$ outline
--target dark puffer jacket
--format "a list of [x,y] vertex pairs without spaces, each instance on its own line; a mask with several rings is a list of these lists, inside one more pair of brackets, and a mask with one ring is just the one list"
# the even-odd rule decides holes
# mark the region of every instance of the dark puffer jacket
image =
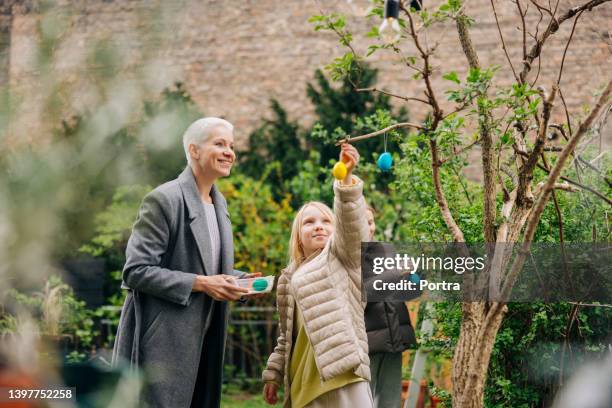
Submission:
[[373,302],[367,304],[365,311],[365,321],[368,340],[369,353],[388,352],[400,352],[416,346],[416,340],[414,330],[411,324],[410,319],[406,305],[402,302]]
[[[400,352],[410,348],[414,348],[417,344],[414,330],[411,324],[409,313],[405,303],[401,301],[391,301],[387,302],[379,301],[367,303],[364,314],[370,354],[384,352]],[[386,256],[394,256],[388,250],[388,246],[381,243],[374,244],[372,243],[370,247],[372,251],[364,254],[363,258],[364,266],[363,270],[364,274],[363,278],[366,283],[372,279],[377,278],[371,271],[371,268],[364,264],[372,262],[373,252],[380,256],[384,251]],[[399,271],[387,271],[384,276],[394,280],[393,275],[398,276]],[[420,296],[420,291],[414,291],[414,298]],[[407,275],[406,279],[410,279]]]

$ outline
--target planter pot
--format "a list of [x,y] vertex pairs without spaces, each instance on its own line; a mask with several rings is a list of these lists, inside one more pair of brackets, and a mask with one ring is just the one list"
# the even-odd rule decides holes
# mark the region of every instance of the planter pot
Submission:
[[403,405],[403,401],[405,401],[406,400],[408,396],[409,390],[410,381],[408,380],[402,380],[401,385],[401,389],[402,407]]

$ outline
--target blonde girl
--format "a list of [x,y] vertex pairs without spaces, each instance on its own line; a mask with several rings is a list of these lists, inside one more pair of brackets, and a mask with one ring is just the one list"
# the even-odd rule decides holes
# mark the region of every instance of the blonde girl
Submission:
[[284,386],[284,407],[332,408],[372,408],[372,398],[369,384],[370,376],[367,339],[364,321],[364,306],[362,302],[360,259],[361,241],[367,241],[369,233],[366,218],[366,207],[362,192],[363,182],[351,174],[359,160],[359,154],[353,146],[344,143],[341,148],[340,159],[345,162],[348,171],[345,179],[334,183],[334,213],[324,203],[314,202],[307,203],[299,210],[293,223],[290,241],[289,264],[280,276],[277,289],[277,303],[280,319],[280,332],[275,349],[269,358],[263,375],[265,400],[270,404],[276,404],[278,387]]

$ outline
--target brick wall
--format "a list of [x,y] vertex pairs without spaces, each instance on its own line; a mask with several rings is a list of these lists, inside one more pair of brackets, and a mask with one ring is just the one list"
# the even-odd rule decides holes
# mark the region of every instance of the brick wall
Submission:
[[[176,81],[183,81],[204,114],[224,116],[237,125],[237,137],[242,140],[268,112],[269,98],[276,98],[303,124],[310,124],[315,118],[305,95],[306,83],[312,80],[314,69],[322,67],[343,52],[333,34],[313,31],[306,19],[320,9],[345,11],[350,17],[349,23],[360,39],[375,22],[353,17],[355,10],[345,0],[327,1],[246,0],[239,2],[204,0],[62,0],[47,14],[34,2],[4,1],[0,11],[0,44],[9,44],[0,55],[0,84],[8,83],[22,102],[18,107],[18,129],[41,129],[49,125],[46,113],[50,105],[66,114],[99,104],[107,95],[120,95],[121,102],[117,108],[129,111],[141,97],[158,94],[160,90]],[[580,113],[582,103],[592,102],[592,92],[610,78],[612,2],[582,16],[566,59],[562,85],[571,112]],[[483,66],[502,65],[497,81],[508,84],[513,76],[504,57],[489,0],[467,0],[466,10],[477,21],[471,32]],[[442,99],[446,81],[441,79],[441,72],[455,70],[464,76],[466,64],[453,24],[427,31],[427,43],[440,42],[434,63],[436,70],[434,85]],[[412,96],[422,96],[422,85],[410,79],[410,74],[393,54],[379,53],[369,59],[381,70],[379,84],[392,92]],[[561,57],[573,22],[568,20],[550,40],[543,54],[540,76],[542,85],[549,86],[555,82]],[[522,37],[517,28],[520,24],[515,5],[505,0],[496,2],[507,46],[517,71],[520,67]],[[42,30],[56,30],[59,26],[63,33],[54,48],[55,58],[47,70],[41,70],[36,58],[36,46]],[[95,58],[93,50],[110,46],[118,62],[110,72]],[[408,106],[415,120],[422,115],[422,106],[410,102]],[[527,18],[528,27],[535,27],[538,17],[531,6]],[[559,12],[583,1],[561,0]],[[358,51],[364,51],[372,40],[357,40]],[[367,0],[353,0],[357,8],[367,4]],[[560,119],[563,111],[556,109],[554,115]],[[102,82],[113,85],[106,88],[99,87]],[[413,55],[409,45],[405,55]],[[56,91],[50,100],[50,88]],[[546,17],[539,30],[545,27]]]

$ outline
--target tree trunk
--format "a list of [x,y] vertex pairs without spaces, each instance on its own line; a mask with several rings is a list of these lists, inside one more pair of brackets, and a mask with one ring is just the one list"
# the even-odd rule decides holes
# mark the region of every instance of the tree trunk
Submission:
[[505,305],[495,303],[474,302],[462,304],[462,322],[460,334],[453,360],[452,378],[453,382],[453,406],[460,408],[479,408],[484,406],[484,390],[490,358],[497,334],[507,309]]

